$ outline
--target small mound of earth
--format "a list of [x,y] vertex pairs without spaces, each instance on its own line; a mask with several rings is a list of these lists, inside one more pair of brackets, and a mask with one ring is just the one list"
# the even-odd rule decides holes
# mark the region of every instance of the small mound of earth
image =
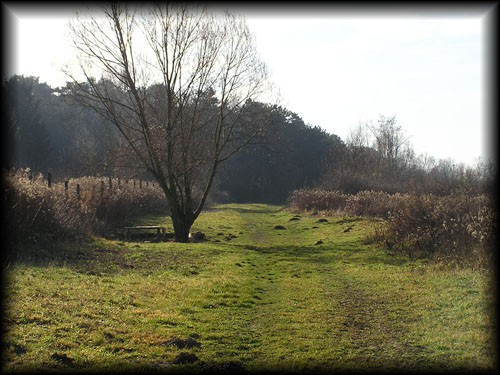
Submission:
[[202,373],[212,373],[216,374],[220,373],[225,374],[238,374],[247,373],[247,372],[243,365],[239,362],[233,361],[229,361],[231,362],[226,362],[218,364],[214,364],[206,365],[202,371]]
[[51,358],[59,363],[67,366],[72,367],[74,366],[74,360],[66,355],[66,354],[53,353],[51,356]]
[[199,231],[191,234],[190,233],[190,237],[192,241],[193,242],[199,242],[206,241],[206,235],[202,232]]
[[290,221],[299,221],[300,219],[300,217],[293,217],[288,220]]
[[185,364],[197,362],[199,360],[197,356],[195,354],[186,352],[182,352],[178,355],[177,355],[173,362],[175,364]]
[[172,337],[172,338],[166,341],[165,344],[168,345],[173,345],[180,349],[186,348],[189,349],[196,347],[200,347],[202,345],[198,342],[194,338],[190,337],[184,340],[177,337]]
[[12,346],[13,350],[16,355],[22,355],[26,353],[27,351],[27,350],[24,346],[17,344],[13,344]]
[[235,238],[237,238],[237,236],[233,234],[231,234],[227,235],[224,239],[227,241],[230,241]]
[[284,230],[287,229],[283,226],[281,225],[277,225],[273,228],[276,230]]
[[319,223],[323,223],[328,222],[328,220],[324,218],[321,218],[316,221]]

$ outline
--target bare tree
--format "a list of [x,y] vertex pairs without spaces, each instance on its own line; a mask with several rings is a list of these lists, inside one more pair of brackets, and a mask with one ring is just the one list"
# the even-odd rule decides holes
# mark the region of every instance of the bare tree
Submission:
[[404,133],[402,127],[397,125],[396,116],[386,117],[380,114],[378,121],[378,126],[370,125],[369,127],[374,137],[374,148],[385,158],[391,162],[395,161],[401,157],[403,150],[403,148],[407,146],[408,137]]
[[374,138],[373,147],[379,154],[379,163],[378,170],[383,170],[381,163],[385,163],[385,168],[393,177],[397,177],[402,164],[407,164],[409,160],[413,158],[414,154],[409,143],[409,137],[405,135],[403,128],[401,126],[397,125],[396,116],[388,117],[380,115],[376,126],[372,124],[368,125],[369,128]]
[[368,127],[366,123],[359,122],[355,128],[350,129],[350,131],[346,138],[346,145],[349,147],[361,149],[364,148],[369,147],[369,136],[367,127]]
[[368,125],[360,122],[355,128],[350,129],[350,131],[346,138],[346,144],[348,148],[348,153],[346,162],[348,166],[352,169],[361,164],[367,162],[361,159],[365,158],[365,160],[368,155],[367,151],[369,147],[369,140]]
[[220,164],[250,142],[265,124],[264,113],[256,111],[252,101],[267,88],[267,73],[264,63],[259,60],[252,37],[243,19],[229,13],[214,13],[205,8],[166,4],[149,7],[131,9],[124,5],[113,4],[104,9],[104,17],[77,17],[71,25],[72,37],[78,52],[86,82],[82,84],[73,79],[76,85],[75,94],[80,100],[97,111],[116,126],[135,155],[159,183],[169,203],[176,241],[187,242],[190,228],[202,210]]

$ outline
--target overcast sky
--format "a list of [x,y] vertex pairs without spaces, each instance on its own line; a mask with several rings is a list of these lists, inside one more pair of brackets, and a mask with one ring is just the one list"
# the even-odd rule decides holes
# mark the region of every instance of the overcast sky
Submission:
[[[396,115],[397,121],[405,130],[417,154],[427,154],[439,159],[451,159],[469,164],[488,156],[489,152],[485,139],[491,134],[485,99],[488,77],[485,60],[488,55],[485,39],[489,30],[486,26],[488,6],[467,9],[443,8],[437,11],[423,9],[355,9],[347,10],[334,7],[314,8],[235,8],[246,17],[249,26],[256,38],[258,49],[279,89],[283,106],[299,115],[308,124],[318,126],[345,139],[351,129],[361,122],[376,121],[380,114],[387,116]],[[14,3],[6,5],[10,41],[13,47],[9,53],[7,74],[32,75],[54,87],[64,84],[68,79],[60,69],[74,54],[67,32],[69,9],[19,7]]]

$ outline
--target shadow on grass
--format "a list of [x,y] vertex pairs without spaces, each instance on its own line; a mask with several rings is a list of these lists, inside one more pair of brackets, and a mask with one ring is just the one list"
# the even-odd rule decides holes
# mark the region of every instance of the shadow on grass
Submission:
[[122,269],[132,268],[133,267],[124,255],[125,253],[124,249],[118,245],[105,245],[86,237],[76,239],[51,241],[45,240],[37,243],[20,241],[11,243],[8,251],[4,252],[3,267],[7,268],[12,264],[19,264],[40,267],[56,266],[57,267],[67,267],[82,272],[91,274],[104,273],[115,273]]
[[[210,241],[203,243],[196,244],[192,251],[188,251],[191,244],[182,244],[189,248],[169,248],[164,251],[160,249],[149,249],[150,244],[140,243],[126,245],[120,242],[105,242],[86,238],[77,240],[52,242],[36,245],[19,243],[5,253],[4,268],[11,264],[22,264],[40,267],[53,266],[68,267],[78,272],[90,274],[114,274],[124,270],[134,270],[142,272],[152,272],[156,268],[172,269],[193,264],[200,265],[204,262],[208,262],[210,257],[199,257],[200,250],[209,255],[218,255],[222,252],[235,250],[245,252],[251,251],[264,256],[276,257],[300,263],[307,262],[317,264],[333,264],[341,262],[356,263],[362,265],[374,265],[379,264],[395,266],[401,266],[407,263],[407,259],[397,256],[391,256],[379,250],[373,250],[362,248],[357,244],[348,243],[333,245],[269,245],[228,243],[220,242],[216,244]],[[203,250],[198,247],[204,245],[208,247]]]
[[253,214],[251,213],[260,214],[271,214],[276,213],[282,211],[286,207],[280,206],[271,206],[263,204],[234,205],[232,204],[225,204],[223,205],[216,205],[206,209],[207,212],[212,211],[234,211],[241,214]]
[[164,270],[174,270],[190,276],[196,275],[210,259],[210,256],[200,256],[200,252],[206,255],[217,255],[224,250],[220,249],[216,246],[207,242],[208,246],[200,249],[203,243],[194,244],[185,244],[170,242],[136,242],[110,241],[99,238],[82,238],[69,241],[57,241],[40,243],[36,245],[32,243],[18,243],[11,245],[9,253],[3,252],[4,257],[2,266],[4,270],[15,264],[39,267],[67,267],[77,272],[93,275],[110,275],[125,271],[134,271],[145,275],[153,273],[159,269]]
[[261,254],[276,255],[281,257],[288,258],[302,262],[323,263],[334,263],[349,260],[363,264],[380,264],[396,266],[400,266],[406,264],[408,260],[401,257],[391,256],[379,251],[371,253],[366,249],[361,249],[350,244],[341,245],[333,247],[331,246],[317,246],[277,245],[264,246],[241,244],[231,244],[231,246],[238,247],[245,251],[254,251]]

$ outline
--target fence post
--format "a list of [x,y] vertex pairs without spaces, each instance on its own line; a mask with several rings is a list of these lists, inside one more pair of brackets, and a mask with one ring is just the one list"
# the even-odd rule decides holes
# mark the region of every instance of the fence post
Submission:
[[109,190],[113,189],[112,188],[112,179],[110,175],[109,180]]
[[50,172],[48,172],[47,175],[48,186],[50,189],[52,182],[52,176]]
[[64,181],[65,196],[68,197],[68,185],[69,181],[67,180]]
[[105,188],[104,185],[105,187],[105,183],[102,179],[101,182],[101,186],[100,190],[101,200],[103,199],[103,196]]
[[80,195],[80,184],[78,184],[77,183],[76,188],[77,199],[80,200],[81,196]]

